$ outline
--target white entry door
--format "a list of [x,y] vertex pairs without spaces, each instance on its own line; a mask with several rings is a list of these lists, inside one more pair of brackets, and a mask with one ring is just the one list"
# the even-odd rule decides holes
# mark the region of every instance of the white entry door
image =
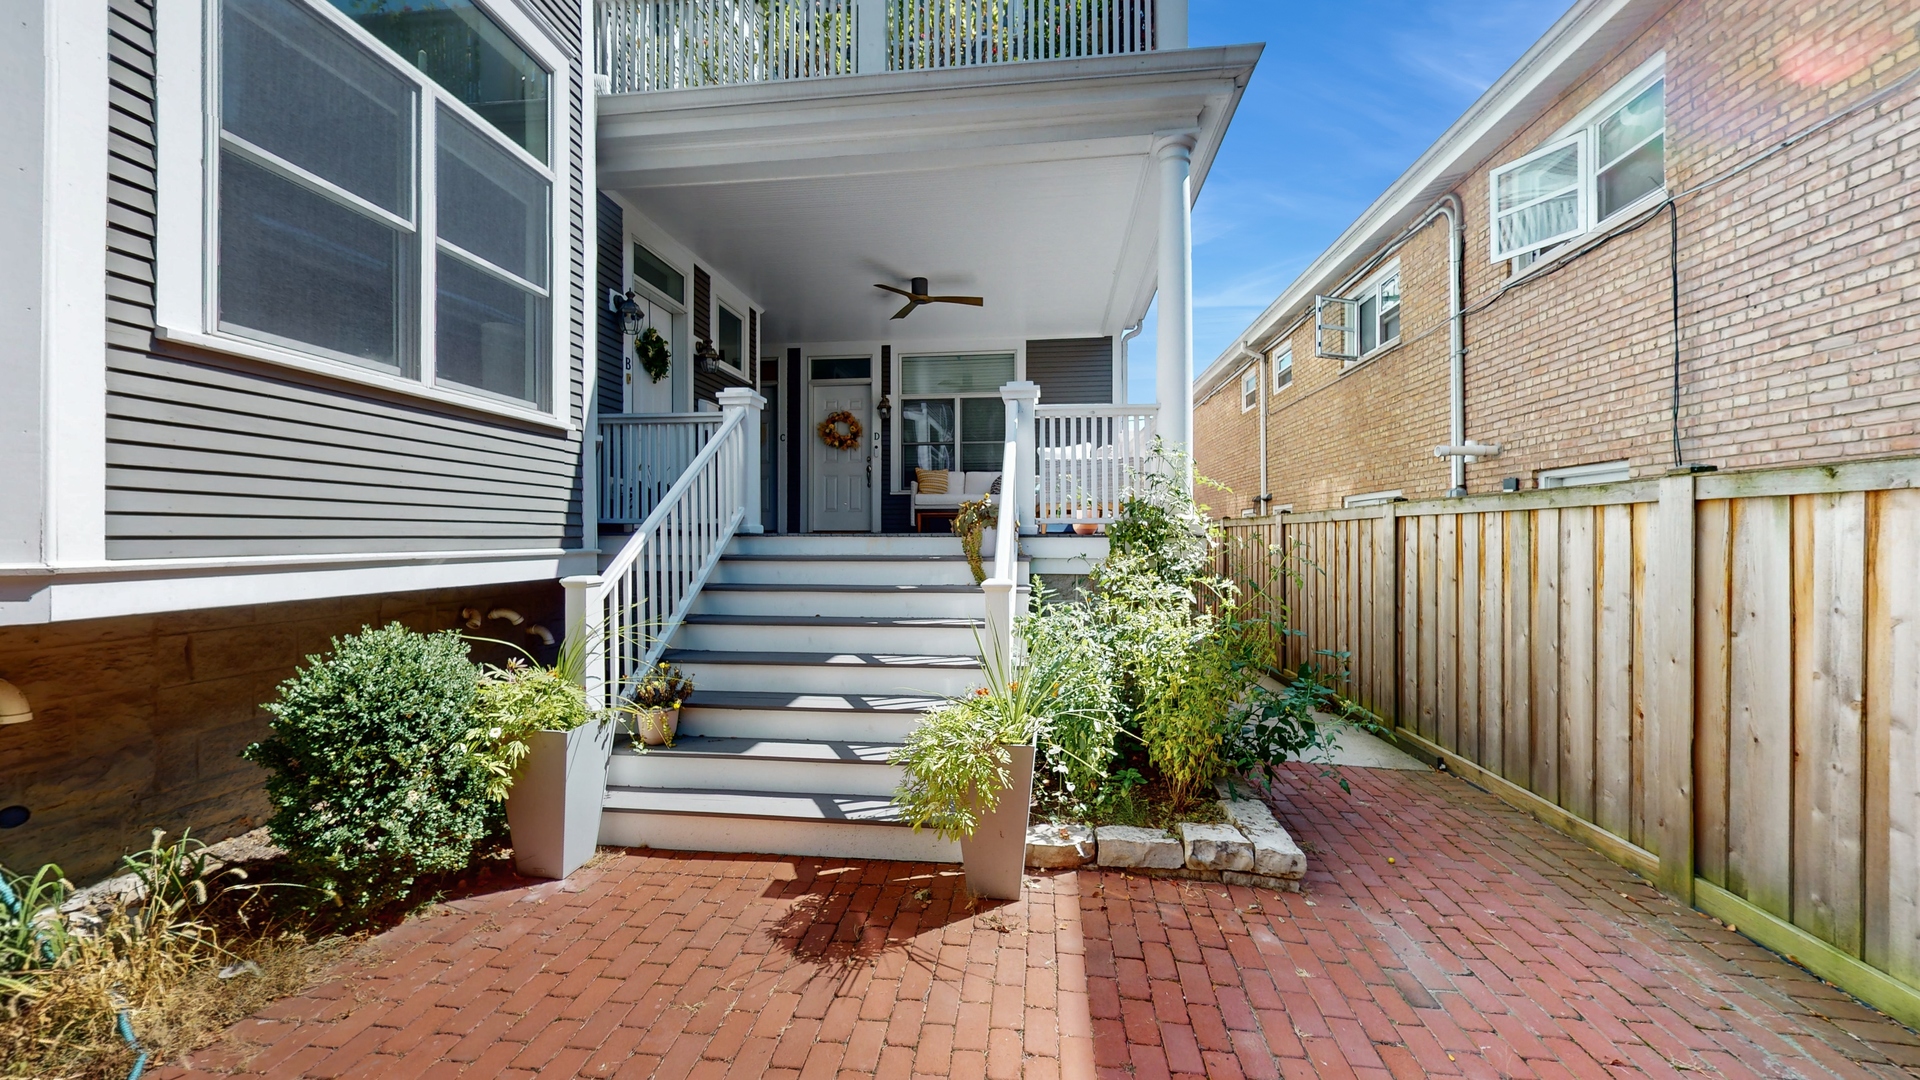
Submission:
[[[811,531],[820,532],[870,532],[870,479],[868,463],[872,438],[872,426],[869,414],[870,383],[865,382],[813,384],[810,389],[810,409],[803,435],[811,445],[809,493]],[[842,451],[829,447],[819,439],[816,428],[828,415],[844,410],[858,418],[864,430],[856,447]]]

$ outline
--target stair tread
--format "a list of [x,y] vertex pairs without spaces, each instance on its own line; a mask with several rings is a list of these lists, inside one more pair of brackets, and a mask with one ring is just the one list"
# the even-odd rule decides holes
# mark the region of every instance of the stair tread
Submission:
[[788,710],[799,712],[897,713],[907,714],[918,713],[942,703],[945,699],[938,696],[905,694],[832,694],[754,691],[722,691],[696,690],[684,706],[689,709]]
[[684,617],[685,624],[730,625],[764,625],[797,626],[926,628],[944,629],[961,628],[984,629],[985,620],[955,616],[911,616],[907,617],[741,614],[695,614]]
[[930,668],[973,669],[981,667],[980,658],[973,656],[921,654],[886,654],[843,652],[824,653],[810,652],[714,651],[668,649],[662,659],[675,664],[736,664],[894,668]]
[[[680,758],[697,757],[714,757],[732,760],[769,760],[835,764],[884,765],[901,744],[888,742],[832,740],[783,740],[737,737],[690,736],[677,737],[672,747],[661,746],[647,747],[645,754]],[[637,756],[642,752],[624,743],[614,753]]]
[[708,816],[796,820],[907,827],[908,823],[895,803],[887,796],[821,793],[764,792],[684,788],[638,788],[608,786],[603,805],[609,810]]
[[798,592],[869,593],[893,595],[936,594],[981,594],[981,587],[976,585],[906,584],[773,583],[707,583],[702,592]]
[[[721,561],[781,562],[966,562],[965,554],[878,554],[859,552],[827,554],[810,553],[776,554],[742,554],[726,553],[721,556]],[[1031,561],[1022,555],[1018,561],[1023,562]]]

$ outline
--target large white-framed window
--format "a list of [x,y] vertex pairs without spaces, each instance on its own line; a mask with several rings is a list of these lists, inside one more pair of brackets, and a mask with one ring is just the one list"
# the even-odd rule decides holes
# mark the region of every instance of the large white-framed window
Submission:
[[513,3],[495,0],[202,0],[195,34],[178,27],[160,40],[161,126],[183,134],[168,142],[161,159],[159,322],[165,337],[479,409],[565,424],[567,344],[565,177],[555,140],[568,72],[564,52]]
[[936,470],[997,471],[1003,464],[1005,437],[1005,406],[1000,387],[1017,378],[1017,355],[1013,352],[901,356],[900,361],[899,485],[902,489],[915,468]]
[[1242,375],[1240,387],[1241,411],[1245,413],[1257,407],[1259,400],[1259,370],[1257,364],[1248,368]]
[[1271,362],[1273,373],[1273,391],[1277,393],[1291,385],[1293,378],[1293,351],[1291,346],[1285,346],[1273,354]]
[[1546,249],[1580,236],[1642,206],[1664,193],[1664,55],[1649,60],[1537,149],[1489,173],[1490,256],[1493,261],[1520,259],[1522,267]]

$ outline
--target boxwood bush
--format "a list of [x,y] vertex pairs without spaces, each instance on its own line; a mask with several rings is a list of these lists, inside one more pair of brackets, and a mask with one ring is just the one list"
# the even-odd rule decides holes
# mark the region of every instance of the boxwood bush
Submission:
[[421,634],[396,623],[334,640],[329,655],[308,657],[306,665],[280,686],[277,700],[263,707],[272,715],[271,736],[247,748],[244,756],[271,771],[265,787],[275,810],[269,824],[272,837],[311,883],[331,893],[350,911],[373,911],[405,898],[420,876],[463,868],[496,825],[500,805],[487,799],[488,770],[462,748],[481,672],[469,659],[467,643],[455,632]]

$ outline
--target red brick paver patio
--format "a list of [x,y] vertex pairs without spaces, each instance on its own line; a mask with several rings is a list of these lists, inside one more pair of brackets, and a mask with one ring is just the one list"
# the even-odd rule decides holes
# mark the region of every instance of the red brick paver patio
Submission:
[[1920,1076],[1920,1038],[1707,918],[1669,903],[1633,875],[1447,775],[1351,769],[1352,796],[1303,768],[1290,773],[1274,794],[1282,818],[1311,853],[1305,895],[1084,872],[1035,877],[1021,903],[971,907],[952,868],[836,860],[620,852],[563,885],[543,884],[457,901],[386,935],[324,985],[271,1007],[169,1078],[236,1072],[263,1076],[668,1077],[1322,1077],[1405,1080],[1425,1075],[1600,1080],[1701,1073],[1733,1077]]

